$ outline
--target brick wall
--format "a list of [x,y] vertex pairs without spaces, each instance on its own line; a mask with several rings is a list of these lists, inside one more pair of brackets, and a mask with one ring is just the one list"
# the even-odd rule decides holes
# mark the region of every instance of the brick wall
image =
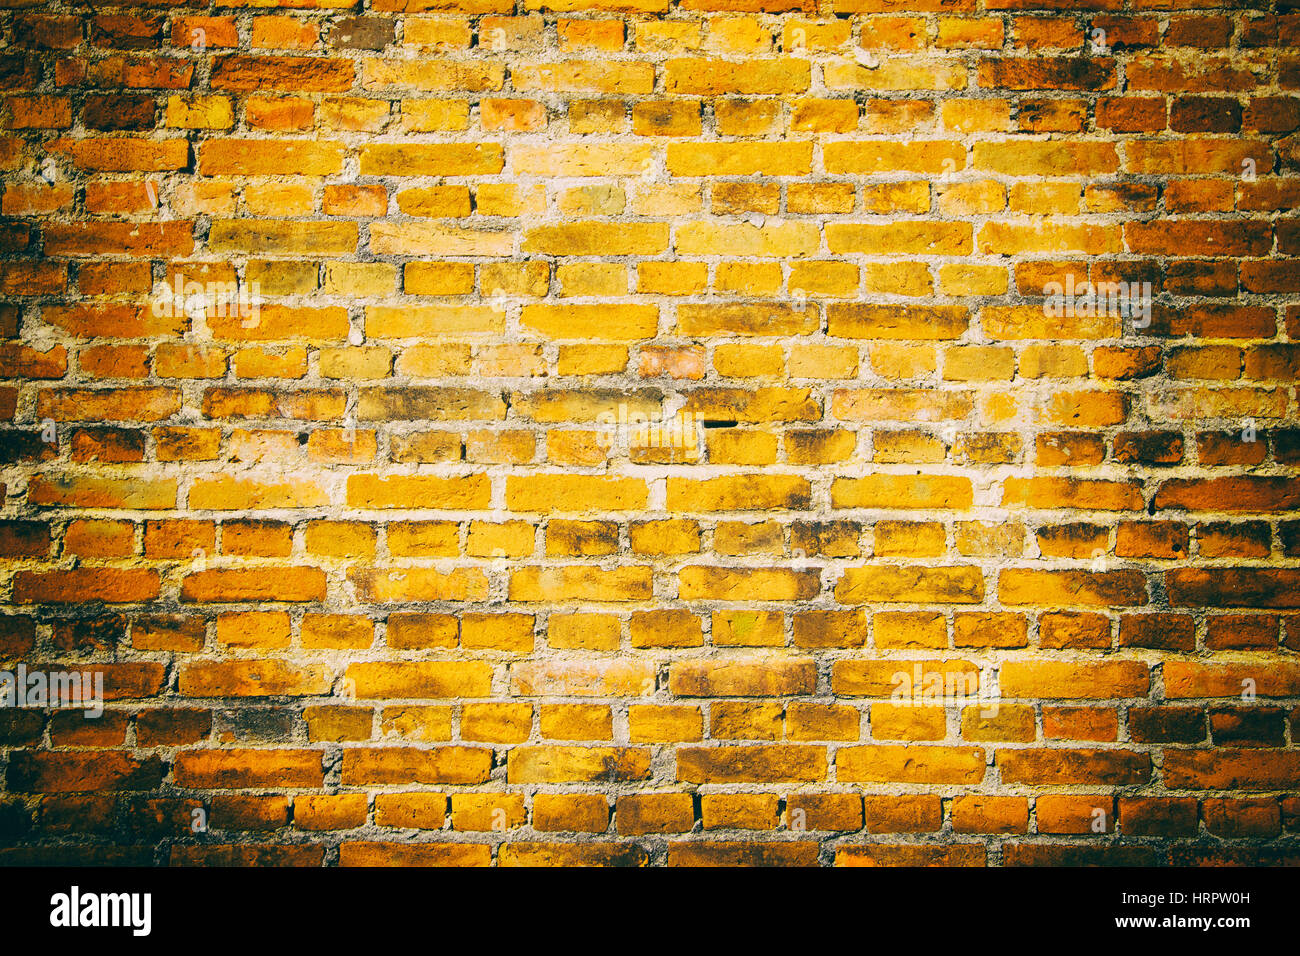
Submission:
[[5,669],[99,675],[105,708],[0,709],[0,862],[1036,864],[1296,861],[1300,810],[1300,478],[1295,386],[1300,328],[1300,15],[1295,2],[1180,0],[554,0],[333,0],[103,8],[6,0],[0,13],[2,486],[0,655]]

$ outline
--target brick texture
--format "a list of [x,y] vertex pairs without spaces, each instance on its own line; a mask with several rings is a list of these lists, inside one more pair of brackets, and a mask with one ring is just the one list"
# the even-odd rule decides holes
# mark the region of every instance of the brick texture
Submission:
[[231,6],[8,4],[0,14],[0,556],[0,664],[101,674],[104,714],[72,708],[0,708],[0,862],[349,865],[967,865],[1300,863],[1300,433],[1295,382],[1300,363],[1300,9],[1281,2],[969,0],[272,0]]

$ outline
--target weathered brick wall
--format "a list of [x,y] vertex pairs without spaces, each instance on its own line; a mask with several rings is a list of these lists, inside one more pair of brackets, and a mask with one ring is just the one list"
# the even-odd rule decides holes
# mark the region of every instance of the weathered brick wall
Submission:
[[[3,495],[0,652],[5,668],[102,674],[106,709],[0,709],[0,861],[833,863],[1273,862],[1297,859],[1300,704],[1300,431],[1296,429],[1300,256],[1300,17],[1295,0],[916,0],[389,0],[92,7],[6,0],[0,13]],[[1136,294],[1092,303],[1087,282]]]

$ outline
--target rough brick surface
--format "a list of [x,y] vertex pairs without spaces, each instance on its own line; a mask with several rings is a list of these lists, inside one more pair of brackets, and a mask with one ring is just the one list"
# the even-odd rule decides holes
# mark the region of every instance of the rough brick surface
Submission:
[[0,664],[102,674],[105,710],[0,708],[0,862],[541,865],[992,865],[1300,863],[1300,438],[1294,385],[1300,364],[1300,14],[1293,1],[769,0],[275,0],[177,8],[8,3],[0,15],[0,497]]

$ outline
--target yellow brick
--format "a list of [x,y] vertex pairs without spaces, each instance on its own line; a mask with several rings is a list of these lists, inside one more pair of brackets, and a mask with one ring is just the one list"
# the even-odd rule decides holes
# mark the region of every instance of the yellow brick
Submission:
[[687,610],[668,610],[633,612],[630,623],[631,646],[638,648],[659,647],[697,647],[703,645],[703,633],[700,619]]
[[558,265],[556,275],[562,296],[625,296],[628,291],[628,276],[626,266],[616,263],[574,263]]
[[715,288],[721,292],[744,292],[749,291],[755,294],[776,294],[780,288],[783,278],[780,266],[773,263],[757,263],[727,262],[719,264],[716,271]]
[[630,740],[636,743],[660,743],[698,741],[703,737],[703,717],[700,707],[680,705],[644,705],[634,704],[629,707],[629,722]]
[[495,831],[502,832],[524,825],[526,818],[525,802],[523,794],[455,793],[451,797],[452,828],[461,831]]
[[706,264],[695,262],[640,262],[637,268],[637,292],[645,294],[686,295],[698,294],[706,289],[708,268]]
[[612,223],[596,221],[566,223],[562,225],[536,227],[525,234],[522,244],[524,252],[536,252],[560,256],[624,255],[656,255],[666,250],[668,243],[668,225],[663,223]]
[[657,216],[669,215],[684,216],[697,212],[703,208],[703,190],[699,184],[683,183],[670,183],[665,185],[639,184],[634,191],[631,209],[635,214]]
[[465,703],[461,721],[461,737],[466,740],[496,743],[519,743],[528,739],[531,730],[533,709],[530,703]]
[[714,366],[721,375],[731,377],[747,377],[762,376],[779,377],[782,371],[783,362],[782,349],[778,346],[728,345],[719,345],[714,351]]
[[777,224],[767,223],[761,226],[746,224],[719,224],[704,222],[691,222],[678,226],[676,247],[678,252],[685,255],[701,255],[716,254],[721,248],[733,255],[780,258],[811,255],[819,250],[820,237],[816,226],[807,223],[787,222]]
[[866,288],[871,292],[916,297],[929,295],[932,290],[932,281],[929,268],[926,264],[918,262],[894,262],[889,264],[867,263],[863,268],[863,277]]
[[469,524],[466,553],[474,556],[487,557],[514,557],[532,554],[535,548],[535,528],[530,522],[522,521],[493,522],[475,521]]
[[1015,373],[1015,357],[1012,349],[1002,347],[963,346],[946,349],[944,359],[944,379],[952,381],[969,381],[1010,380]]
[[1008,196],[1009,209],[1014,213],[1049,215],[1071,215],[1079,213],[1082,189],[1079,182],[1036,182],[1034,183],[1015,183],[1011,185]]
[[596,144],[577,143],[567,145],[518,147],[511,153],[515,173],[526,176],[575,177],[637,176],[642,174],[653,162],[653,146],[637,144]]
[[524,305],[520,324],[525,330],[553,339],[590,339],[609,341],[618,341],[651,338],[658,332],[658,310],[654,305]]
[[[546,207],[545,188],[540,186],[527,186],[510,183],[481,183],[475,187],[476,210],[480,215],[513,217],[543,213]],[[545,263],[536,263],[544,268]]]
[[535,297],[546,296],[549,285],[549,270],[546,262],[529,262],[519,263],[504,262],[500,263],[485,263],[481,268],[480,286],[483,295],[490,297],[504,295]]
[[848,133],[857,130],[859,119],[859,106],[853,99],[803,99],[795,102],[792,110],[791,128],[798,132],[831,133]]
[[565,831],[585,833],[603,833],[608,829],[610,813],[606,797],[601,794],[555,794],[537,793],[533,799],[533,825],[536,830],[547,832]]
[[992,295],[1004,295],[1008,288],[1008,277],[1006,268],[995,266],[985,266],[954,263],[939,266],[940,289],[944,294],[957,296]]
[[622,214],[626,207],[627,201],[626,191],[622,187],[611,185],[577,187],[564,190],[560,195],[558,200],[560,210],[568,216],[577,217],[600,216],[617,216]]
[[320,118],[325,128],[353,131],[375,132],[383,128],[388,122],[390,115],[389,101],[382,99],[374,99],[354,97],[325,98],[321,104]]
[[423,17],[415,16],[406,18],[403,22],[403,44],[428,49],[464,49],[469,47],[472,39],[472,32],[470,24],[467,20],[443,17]]
[[540,709],[540,722],[542,737],[555,740],[613,740],[613,721],[611,709],[605,705],[583,704],[543,704]]
[[787,200],[789,211],[796,214],[839,213],[839,214],[852,212],[855,204],[855,190],[853,184],[848,182],[831,182],[829,183],[790,183],[787,188]]
[[989,180],[977,180],[949,185],[942,188],[939,194],[940,208],[946,213],[952,215],[968,215],[998,212],[1005,207],[1005,192],[1002,184]]
[[890,704],[872,704],[870,716],[872,738],[880,740],[942,740],[946,735],[946,718],[944,709],[940,707],[897,706]]
[[723,99],[715,101],[714,111],[718,130],[722,135],[755,137],[771,134],[779,134],[782,120],[781,106],[777,101],[769,100]]
[[555,649],[614,650],[619,646],[621,626],[618,618],[610,615],[589,614],[583,613],[565,614],[553,613],[549,619],[547,638],[548,645]]
[[1030,345],[1025,347],[1020,357],[1019,368],[1020,374],[1028,378],[1060,378],[1083,377],[1088,374],[1087,358],[1081,347],[1066,345]]
[[629,128],[625,104],[618,100],[579,100],[570,101],[569,116],[570,131],[576,134],[609,134],[622,132]]
[[789,375],[793,378],[838,379],[856,378],[859,366],[859,356],[856,348],[846,347],[802,345],[795,345],[790,348],[788,367]]
[[648,19],[636,21],[634,40],[637,49],[649,52],[678,52],[699,49],[701,45],[701,24],[692,20],[669,20]]
[[469,216],[471,210],[469,187],[460,185],[447,185],[401,190],[397,195],[396,199],[399,209],[406,215],[437,218]]
[[474,268],[472,264],[455,262],[410,262],[405,265],[403,272],[403,286],[406,293],[418,295],[460,295],[467,294],[473,290],[474,276]]
[[614,345],[598,346],[572,345],[560,345],[557,372],[561,375],[584,375],[617,373],[623,371],[628,364],[628,351],[626,347]]
[[873,368],[883,377],[891,379],[906,379],[924,376],[935,371],[937,367],[936,351],[933,347],[921,346],[900,346],[889,344],[877,344],[870,347],[870,361]]
[[405,99],[401,105],[401,120],[403,129],[408,132],[426,132],[463,131],[469,129],[469,100],[428,99]]
[[524,653],[530,652],[534,646],[534,619],[533,615],[508,613],[492,614],[465,613],[461,618],[460,644],[467,649],[482,649]]
[[343,379],[375,379],[387,377],[390,373],[392,362],[392,354],[388,349],[379,347],[368,348],[322,349],[318,354],[319,367],[322,376],[326,378]]
[[177,95],[168,98],[165,121],[167,126],[175,128],[194,129],[231,129],[234,124],[232,105],[228,97],[222,96],[207,96],[185,97]]
[[788,288],[793,295],[801,293],[816,296],[850,296],[856,293],[859,281],[858,267],[850,263],[833,261],[805,261],[792,264]]
[[781,612],[765,611],[715,611],[712,616],[712,635],[714,644],[721,646],[781,646],[785,645],[784,616]]
[[942,107],[942,121],[947,128],[965,133],[1006,131],[1010,128],[1010,104],[1007,100],[993,99],[965,100],[958,99],[945,101]]
[[322,291],[329,294],[362,297],[379,297],[389,295],[396,289],[396,267],[386,263],[357,263],[331,262],[326,264]]

